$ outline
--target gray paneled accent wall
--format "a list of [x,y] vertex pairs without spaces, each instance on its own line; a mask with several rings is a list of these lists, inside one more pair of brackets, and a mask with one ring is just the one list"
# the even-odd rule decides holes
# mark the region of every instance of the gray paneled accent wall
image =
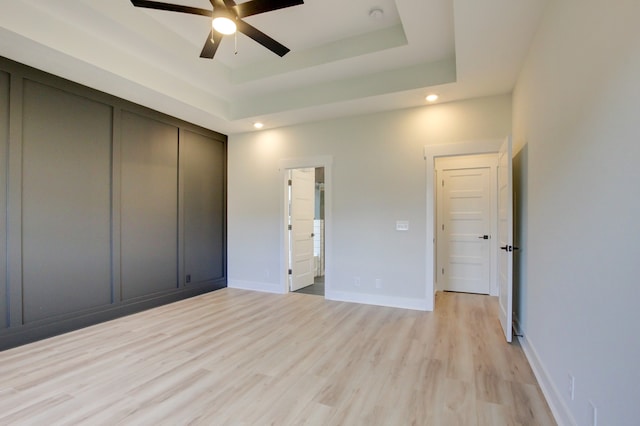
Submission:
[[224,227],[225,189],[224,181],[225,177],[224,146],[217,144],[212,144],[202,135],[188,131],[184,131],[180,155],[184,186],[184,216],[185,220],[184,239],[184,247],[185,259],[184,271],[185,277],[189,277],[192,284],[218,279],[224,275],[223,255],[225,247]]
[[23,316],[25,324],[30,322],[111,303],[111,266],[110,230],[112,111],[111,106],[32,81],[24,80],[23,99],[22,166],[22,262]]
[[128,299],[178,287],[178,239],[177,199],[178,195],[178,128],[156,120],[123,111],[122,115],[121,182],[121,212],[122,298]]
[[182,121],[8,60],[0,58],[0,263],[0,350],[24,343],[226,286],[226,136]]
[[0,71],[0,262],[2,266],[0,269],[0,329],[6,328],[8,324],[7,313],[8,313],[7,306],[8,301],[7,296],[7,250],[6,226],[7,174],[8,150],[9,128],[9,74],[5,72]]

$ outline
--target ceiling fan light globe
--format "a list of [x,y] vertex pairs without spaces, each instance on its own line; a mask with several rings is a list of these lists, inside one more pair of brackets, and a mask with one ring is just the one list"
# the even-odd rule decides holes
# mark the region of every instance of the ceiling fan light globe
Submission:
[[234,21],[230,18],[223,16],[215,17],[212,21],[212,26],[214,30],[222,34],[227,35],[234,34],[236,31],[236,25]]

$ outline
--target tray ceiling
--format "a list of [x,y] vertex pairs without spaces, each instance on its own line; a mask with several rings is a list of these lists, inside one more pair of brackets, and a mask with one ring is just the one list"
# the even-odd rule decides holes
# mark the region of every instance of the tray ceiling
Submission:
[[[305,4],[245,18],[248,22],[292,50],[282,59],[244,35],[225,36],[213,61],[198,57],[210,29],[210,19],[203,17],[133,7],[129,0],[17,0],[4,3],[0,21],[0,55],[133,101],[223,133],[250,131],[253,121],[263,121],[267,128],[350,115],[423,105],[427,92],[439,92],[441,102],[510,92],[547,0],[520,2],[499,0],[305,0]],[[172,3],[210,9],[209,0],[173,0]],[[369,16],[372,9],[383,10],[382,17]]]

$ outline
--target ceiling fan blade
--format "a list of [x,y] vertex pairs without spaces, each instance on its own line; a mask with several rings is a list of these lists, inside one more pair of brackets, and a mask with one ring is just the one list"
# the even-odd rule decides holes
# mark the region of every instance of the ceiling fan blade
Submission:
[[305,4],[303,0],[253,0],[244,3],[238,4],[236,8],[239,17],[241,18],[258,14],[293,6]]
[[167,11],[178,12],[209,17],[213,16],[212,15],[212,11],[210,10],[179,5],[172,4],[161,2],[146,0],[131,0],[131,2],[134,6],[139,7],[160,10]]
[[[207,38],[200,55],[201,58],[205,58],[212,59],[214,56],[222,39],[222,35],[212,30],[210,36]],[[213,36],[213,41],[211,40]]]
[[237,5],[236,4],[234,0],[223,0],[224,3],[227,8],[232,8]]
[[226,9],[227,7],[227,6],[223,0],[209,0],[212,5],[214,10],[219,9]]
[[254,27],[241,20],[237,20],[237,29],[241,32],[281,57],[288,53],[291,50]]

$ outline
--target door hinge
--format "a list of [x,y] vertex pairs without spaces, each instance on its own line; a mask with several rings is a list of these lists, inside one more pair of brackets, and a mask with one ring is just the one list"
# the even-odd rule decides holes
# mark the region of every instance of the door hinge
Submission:
[[443,267],[441,271],[442,275],[444,275],[444,269]]
[[291,275],[292,273],[292,269],[288,269],[288,274]]
[[445,227],[444,223],[443,225],[442,223],[442,229],[444,232]]
[[442,181],[442,187],[444,187],[444,178]]
[[292,181],[290,178],[288,181],[288,186],[292,186]]
[[288,230],[292,230],[292,226],[290,223],[288,226]]

